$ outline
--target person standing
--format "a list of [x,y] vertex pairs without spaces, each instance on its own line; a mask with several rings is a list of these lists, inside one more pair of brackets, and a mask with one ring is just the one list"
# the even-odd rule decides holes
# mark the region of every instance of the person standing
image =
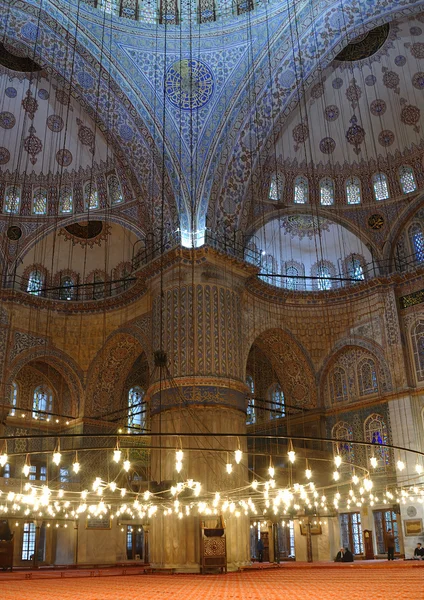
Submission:
[[262,539],[260,538],[257,543],[258,559],[261,564],[263,562],[263,558],[264,544]]
[[394,560],[395,542],[395,537],[393,532],[392,529],[388,529],[386,533],[386,544],[388,556],[388,560]]

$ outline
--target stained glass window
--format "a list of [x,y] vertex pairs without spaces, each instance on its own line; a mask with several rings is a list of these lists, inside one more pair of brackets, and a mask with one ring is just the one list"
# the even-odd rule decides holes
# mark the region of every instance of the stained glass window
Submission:
[[348,204],[361,204],[361,184],[359,178],[355,177],[351,177],[346,180],[346,196]]
[[357,256],[351,255],[347,261],[347,273],[348,277],[352,280],[359,281],[363,281],[365,278],[364,272],[361,259]]
[[317,285],[318,289],[322,291],[330,290],[332,286],[331,275],[330,267],[326,264],[320,263],[317,269],[317,278],[318,276]]
[[389,450],[383,447],[388,444],[388,437],[387,426],[382,416],[378,414],[374,413],[367,418],[364,424],[365,441],[371,446],[366,450],[370,458],[372,455],[376,457],[380,467],[381,466],[388,463],[389,459]]
[[330,387],[331,397],[333,401],[338,402],[342,402],[348,400],[348,394],[347,379],[345,371],[342,367],[335,367],[332,372],[330,378]]
[[286,275],[288,276],[286,279],[286,288],[292,290],[296,290],[298,286],[298,280],[297,278],[299,274],[298,268],[292,265],[286,268]]
[[179,21],[178,0],[160,0],[160,11],[159,22],[162,24],[174,25],[178,25]]
[[17,214],[19,211],[20,204],[21,188],[18,186],[8,186],[5,191],[5,195],[4,210],[6,213]]
[[49,417],[46,413],[52,413],[52,408],[53,398],[51,390],[43,385],[38,387],[34,390],[33,399],[33,418],[40,420],[45,420]]
[[117,204],[123,202],[123,198],[121,186],[119,179],[116,175],[110,175],[107,180],[110,204]]
[[383,173],[378,173],[374,174],[372,179],[375,198],[378,202],[379,201],[385,200],[389,198],[389,189],[388,185],[387,176]]
[[373,360],[368,358],[363,360],[358,366],[359,387],[361,395],[366,395],[374,393],[378,391],[378,383],[376,369],[375,364]]
[[271,389],[270,394],[270,419],[274,419],[278,418],[285,417],[285,401],[283,392],[279,384],[275,384]]
[[411,243],[415,259],[418,263],[424,262],[424,237],[421,225],[415,222],[409,229],[409,236]]
[[361,514],[357,511],[352,513],[342,513],[339,515],[340,525],[341,547],[350,549],[354,555],[358,555],[363,554],[363,545],[361,521]]
[[235,0],[236,9],[236,13],[239,15],[244,14],[253,10],[254,6],[254,0]]
[[155,24],[157,17],[157,4],[156,0],[139,0],[139,16],[140,20],[150,23]]
[[248,399],[248,403],[246,417],[246,424],[252,424],[256,422],[255,403],[255,387],[253,378],[249,375],[246,379],[246,382],[248,386],[250,391],[250,395]]
[[420,381],[424,380],[424,321],[420,320],[414,327],[411,333],[415,366],[416,371],[418,380]]
[[341,441],[333,443],[333,451],[334,455],[340,455],[344,462],[353,462],[354,458],[353,446],[351,442],[353,439],[353,432],[352,427],[347,423],[342,421],[338,421],[334,426],[332,430],[332,438]]
[[284,179],[283,175],[279,173],[280,174],[273,174],[270,184],[269,192],[268,196],[270,200],[277,202],[281,202],[283,198],[284,184]]
[[12,385],[10,395],[10,402],[11,408],[9,412],[9,416],[15,416],[16,412],[17,403],[18,395],[18,386],[16,382],[13,382]]
[[308,181],[306,177],[302,176],[296,176],[294,183],[294,203],[299,204],[304,204],[308,202],[309,188]]
[[320,201],[321,205],[328,206],[334,204],[334,183],[332,179],[327,177],[320,180]]
[[105,12],[110,14],[119,15],[120,5],[120,4],[119,0],[98,0],[98,2],[97,6],[102,8]]
[[28,280],[27,288],[27,292],[33,295],[41,295],[43,284],[43,276],[39,271],[35,270],[30,273]]
[[400,182],[403,194],[407,194],[416,191],[417,187],[413,169],[409,166],[401,166],[398,171],[399,177]]
[[261,272],[263,273],[260,277],[262,280],[272,285],[276,284],[275,283],[274,278],[271,274],[276,273],[276,261],[272,255],[263,255],[261,262]]
[[68,276],[62,278],[61,282],[61,286],[59,292],[59,296],[61,300],[65,300],[69,301],[74,299],[75,293],[75,284],[72,278]]
[[62,186],[59,191],[59,209],[62,214],[69,214],[73,212],[73,192],[71,186]]
[[198,0],[199,3],[198,6],[199,23],[211,22],[215,21],[216,17],[215,0]]
[[96,187],[94,183],[90,181],[85,184],[84,189],[84,200],[86,209],[90,210],[97,209],[99,206],[98,195]]
[[39,188],[34,191],[33,196],[33,213],[37,215],[42,215],[46,214],[47,210],[47,189]]
[[128,431],[134,433],[134,430],[140,430],[144,429],[145,421],[145,405],[144,401],[145,391],[139,386],[133,386],[128,393],[128,416],[127,421]]

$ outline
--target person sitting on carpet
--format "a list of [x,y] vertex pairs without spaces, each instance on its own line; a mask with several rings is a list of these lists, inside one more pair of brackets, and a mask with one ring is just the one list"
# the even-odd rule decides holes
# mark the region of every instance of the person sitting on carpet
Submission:
[[417,545],[414,551],[414,554],[413,559],[416,560],[424,560],[424,547],[423,549],[421,543],[417,543]]
[[352,562],[354,561],[354,557],[351,551],[347,548],[345,548],[344,554],[342,558],[342,562]]
[[340,549],[336,556],[335,561],[336,562],[343,562],[344,552],[345,554],[345,550],[344,548],[340,548]]

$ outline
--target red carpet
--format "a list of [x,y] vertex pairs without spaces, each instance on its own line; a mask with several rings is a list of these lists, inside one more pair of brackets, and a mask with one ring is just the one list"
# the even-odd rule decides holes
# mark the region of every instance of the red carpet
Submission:
[[374,600],[415,600],[423,596],[424,582],[424,563],[394,563],[375,563],[375,567],[369,564],[327,566],[317,564],[313,566],[294,564],[268,570],[259,570],[221,575],[137,575],[138,569],[127,569],[127,576],[107,576],[123,570],[66,572],[63,579],[61,573],[53,571],[33,574],[37,579],[22,579],[30,573],[0,573],[0,596],[2,600],[132,600],[151,598],[155,600],[281,600],[286,597],[295,600],[363,600],[368,597]]

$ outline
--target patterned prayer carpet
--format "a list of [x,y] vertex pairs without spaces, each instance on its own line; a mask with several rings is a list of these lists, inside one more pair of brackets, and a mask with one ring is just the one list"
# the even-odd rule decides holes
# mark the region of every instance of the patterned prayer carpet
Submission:
[[5,600],[131,600],[150,598],[154,600],[279,600],[286,597],[292,600],[363,600],[368,597],[374,600],[415,600],[423,595],[424,581],[424,563],[416,564],[417,568],[403,568],[399,565],[385,563],[384,569],[381,564],[374,568],[368,564],[365,569],[359,565],[338,565],[338,568],[322,565],[318,568],[306,565],[294,567],[285,565],[280,568],[266,570],[258,569],[241,573],[231,573],[227,575],[170,575],[156,574],[140,575],[136,570],[132,576],[128,575],[107,576],[107,571],[88,571],[81,576],[66,572],[64,578],[57,572],[44,573],[36,579],[23,579],[16,574],[0,574],[0,599]]

